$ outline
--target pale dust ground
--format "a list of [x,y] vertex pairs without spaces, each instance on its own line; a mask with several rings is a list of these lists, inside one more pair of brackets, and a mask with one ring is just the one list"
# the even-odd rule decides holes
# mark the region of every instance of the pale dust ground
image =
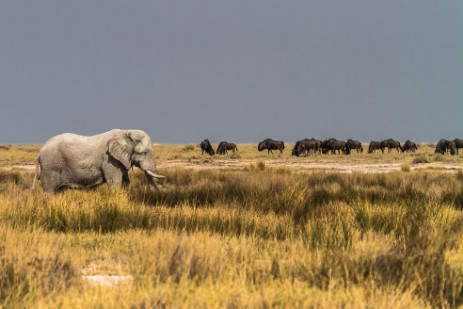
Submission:
[[[197,170],[208,169],[246,168],[254,165],[258,162],[263,162],[265,167],[276,168],[290,168],[301,172],[308,171],[322,170],[346,173],[358,172],[369,173],[386,173],[401,170],[403,163],[350,163],[331,161],[330,160],[314,162],[299,162],[286,159],[253,160],[251,159],[229,159],[217,160],[203,159],[205,160],[196,159],[194,160],[175,160],[162,162],[158,162],[158,168],[164,169],[175,168],[185,168]],[[432,169],[446,171],[454,171],[463,170],[463,163],[457,163],[431,162],[433,163],[414,164],[409,170]]]
[[133,277],[129,275],[122,275],[124,276],[116,275],[81,275],[82,279],[90,284],[103,286],[112,287],[117,284],[126,283],[128,283],[133,281]]
[[[339,162],[327,160],[314,162],[306,162],[294,161],[287,159],[269,159],[265,160],[247,159],[181,159],[177,160],[170,160],[162,162],[156,162],[159,169],[182,168],[197,170],[210,169],[228,169],[232,168],[236,169],[254,166],[259,162],[262,162],[266,168],[290,168],[300,172],[321,170],[345,173],[359,172],[366,173],[386,173],[396,171],[400,171],[402,167],[403,163],[353,163]],[[463,170],[463,163],[430,162],[432,163],[413,164],[409,166],[410,170],[415,170],[430,169],[450,172],[455,171]],[[26,164],[24,165],[13,165],[0,168],[2,170],[13,170],[15,169],[35,171],[35,164]]]

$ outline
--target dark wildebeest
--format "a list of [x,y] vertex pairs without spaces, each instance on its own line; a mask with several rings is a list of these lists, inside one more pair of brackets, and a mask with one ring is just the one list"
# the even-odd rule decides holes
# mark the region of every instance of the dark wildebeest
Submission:
[[390,153],[393,148],[397,150],[398,153],[400,153],[401,147],[400,142],[392,139],[386,139],[388,140],[383,140],[381,143],[381,149],[384,154],[384,148],[388,148],[388,153]]
[[321,141],[317,139],[313,138],[310,139],[306,140],[304,140],[301,144],[304,150],[308,153],[311,151],[315,154],[320,152]]
[[297,141],[294,146],[292,150],[292,154],[291,155],[299,157],[302,153],[301,141]]
[[372,153],[376,151],[377,150],[381,150],[383,153],[383,149],[381,147],[381,142],[377,141],[371,141],[369,145],[368,152],[368,153]]
[[205,154],[203,153],[205,152],[207,153],[211,156],[213,156],[215,153],[211,144],[208,139],[204,139],[200,144],[200,147],[202,151],[201,155]]
[[435,153],[439,153],[444,154],[448,152],[450,152],[451,155],[455,155],[457,151],[457,149],[454,141],[450,141],[445,139],[440,139],[436,146]]
[[455,143],[456,151],[457,155],[458,153],[459,148],[463,148],[463,140],[461,139],[456,138],[453,142]]
[[356,149],[357,151],[357,153],[363,153],[363,148],[361,142],[356,140],[348,139],[347,142],[347,146],[349,150],[349,154],[352,149]]
[[326,139],[322,141],[320,146],[321,148],[321,152],[324,154],[328,154],[326,153],[330,152],[334,154],[335,152],[331,144],[332,142],[336,140],[337,139],[332,138],[330,139]]
[[284,143],[283,141],[276,140],[270,139],[272,138],[267,138],[259,143],[258,146],[258,151],[262,151],[266,149],[268,150],[268,154],[271,152],[273,156],[273,151],[271,150],[279,150],[281,154],[285,148]]
[[409,140],[408,140],[402,145],[401,150],[403,152],[414,152],[418,149],[417,144]]
[[229,153],[228,152],[228,150],[230,150],[234,152],[238,150],[237,146],[235,143],[225,142],[227,141],[223,141],[219,143],[217,150],[217,154],[221,155]]
[[322,141],[320,146],[323,154],[327,154],[329,152],[333,153],[331,154],[336,154],[336,150],[340,155],[342,153],[341,152],[347,155],[351,153],[350,152],[345,141],[338,140],[334,138],[333,138]]
[[309,139],[306,138],[297,142],[294,146],[292,151],[292,155],[299,156],[305,154],[309,154],[311,150],[315,154],[319,152],[320,148],[321,141],[313,138]]

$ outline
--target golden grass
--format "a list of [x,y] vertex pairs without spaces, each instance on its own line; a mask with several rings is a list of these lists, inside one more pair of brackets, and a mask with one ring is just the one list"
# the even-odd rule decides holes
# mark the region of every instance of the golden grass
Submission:
[[[252,145],[237,145],[241,156],[232,160],[249,159],[254,163],[241,168],[202,170],[179,168],[162,170],[166,177],[159,192],[153,194],[146,189],[142,173],[131,171],[131,187],[124,189],[104,186],[88,191],[68,191],[47,197],[41,190],[31,191],[33,171],[0,170],[0,304],[6,307],[37,308],[148,308],[152,307],[197,308],[245,308],[266,307],[289,308],[400,308],[457,307],[463,305],[463,214],[463,173],[444,173],[439,170],[413,170],[415,154],[406,154],[398,159],[392,154],[287,158],[294,161],[329,160],[342,163],[387,161],[400,163],[403,169],[387,174],[343,174],[316,170],[302,174],[281,166],[274,168],[269,166],[266,153],[253,153]],[[199,149],[183,146],[160,146],[156,148],[158,160],[187,160],[200,155]],[[81,275],[116,275],[131,276],[132,280],[112,286],[96,286],[84,280]],[[9,165],[15,162],[28,162],[26,153],[20,161],[3,153],[11,150],[0,149],[0,157]],[[440,156],[425,151],[426,158],[432,161],[440,157],[458,165],[460,157]]]
[[29,164],[35,164],[38,154],[40,146],[32,146],[10,145],[0,145],[0,167],[16,165]]

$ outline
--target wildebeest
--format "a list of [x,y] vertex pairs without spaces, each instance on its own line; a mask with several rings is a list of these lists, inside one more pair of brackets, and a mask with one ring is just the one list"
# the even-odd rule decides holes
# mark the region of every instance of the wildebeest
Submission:
[[204,139],[200,144],[200,147],[202,151],[201,155],[205,154],[203,153],[205,152],[212,156],[215,154],[214,150],[211,144],[208,139]]
[[384,152],[382,148],[381,147],[381,142],[377,141],[371,141],[369,145],[368,152],[368,153],[372,153],[376,151],[377,150],[382,150],[380,151]]
[[398,153],[400,153],[401,147],[400,142],[392,139],[386,139],[381,142],[381,149],[384,154],[384,148],[388,148],[388,151],[390,154],[391,150],[392,149],[396,149]]
[[262,151],[266,149],[268,150],[268,154],[270,153],[274,154],[272,150],[279,150],[281,154],[285,148],[284,143],[283,141],[276,140],[270,139],[272,138],[269,138],[265,139],[258,144],[258,151]]
[[457,150],[456,146],[454,141],[450,141],[445,139],[441,139],[437,144],[435,149],[435,153],[439,153],[444,154],[448,152],[450,152],[451,155],[455,155]]
[[292,155],[299,156],[305,154],[309,154],[311,151],[316,154],[320,151],[320,149],[321,141],[313,138],[309,139],[304,139],[296,142],[294,146],[292,151]]
[[297,141],[293,147],[291,155],[299,157],[302,153],[301,141]]
[[321,143],[320,147],[323,154],[328,154],[326,153],[330,152],[334,155],[337,151],[340,155],[342,153],[341,152],[347,155],[351,153],[350,152],[345,141],[338,140],[334,138],[330,138],[330,139],[325,140]]
[[461,139],[456,138],[453,142],[455,143],[456,151],[457,155],[458,154],[458,150],[459,148],[463,148],[463,140]]
[[225,141],[223,141],[219,143],[217,150],[217,154],[222,155],[228,153],[228,150],[230,150],[234,152],[238,150],[237,145],[234,143],[229,142]]
[[358,150],[357,151],[357,153],[363,153],[363,148],[361,142],[356,140],[348,139],[347,142],[347,146],[349,150],[349,154],[352,149]]
[[402,145],[401,150],[403,152],[414,152],[418,149],[417,144],[409,140],[408,140]]

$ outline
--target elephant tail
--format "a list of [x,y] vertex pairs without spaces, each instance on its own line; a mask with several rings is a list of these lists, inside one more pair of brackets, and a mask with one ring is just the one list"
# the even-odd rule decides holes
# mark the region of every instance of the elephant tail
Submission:
[[36,165],[36,170],[33,181],[32,186],[32,190],[35,190],[36,182],[38,180],[40,180],[41,168],[40,162],[40,158],[38,158]]

